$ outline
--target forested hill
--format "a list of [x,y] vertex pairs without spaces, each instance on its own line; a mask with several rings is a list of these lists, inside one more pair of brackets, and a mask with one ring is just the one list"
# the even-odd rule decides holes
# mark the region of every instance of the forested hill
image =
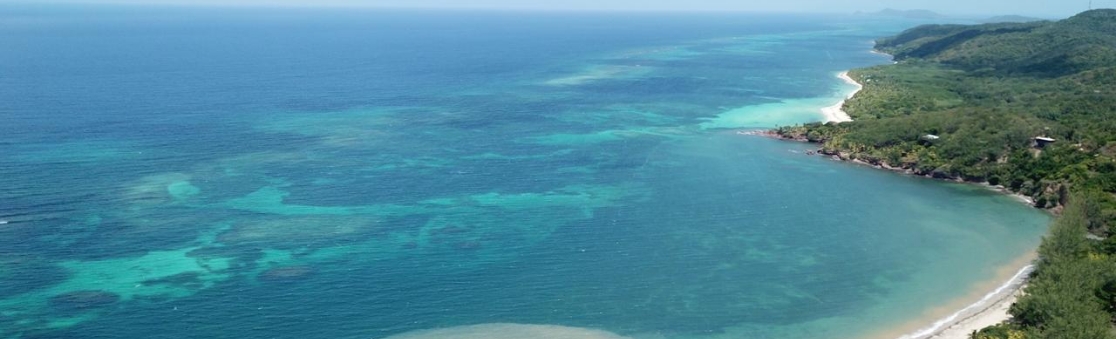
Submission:
[[1092,10],[1061,21],[973,25],[932,25],[918,27],[877,42],[877,49],[894,55],[898,63],[851,71],[850,75],[866,87],[843,107],[854,118],[852,122],[782,127],[774,132],[783,137],[822,143],[821,153],[903,170],[913,174],[1000,185],[1033,198],[1035,206],[1063,213],[1039,249],[1040,260],[1025,295],[1010,309],[1014,320],[973,334],[975,339],[1016,338],[1116,339],[1113,321],[1116,316],[1116,217],[1116,10]]
[[880,40],[876,48],[895,56],[898,61],[916,58],[937,62],[965,70],[1003,74],[1022,74],[1040,76],[1057,76],[1075,73],[1095,68],[1116,65],[1116,10],[1094,10],[1057,22],[1001,23],[976,26],[954,25],[931,25],[914,28],[894,37]]
[[[866,87],[844,106],[855,122],[825,125],[817,124],[780,128],[780,134],[823,143],[825,152],[878,164],[908,169],[917,174],[1003,185],[1013,190],[1035,198],[1037,208],[1059,208],[1067,201],[1071,188],[1086,188],[1116,193],[1116,58],[1116,10],[1092,10],[1062,21],[1050,22],[923,26],[878,41],[877,49],[893,54],[899,63],[851,71],[851,75]],[[1034,137],[1050,137],[1057,141],[1040,149],[1034,147]],[[1116,208],[1116,201],[1106,194],[1104,202]]]

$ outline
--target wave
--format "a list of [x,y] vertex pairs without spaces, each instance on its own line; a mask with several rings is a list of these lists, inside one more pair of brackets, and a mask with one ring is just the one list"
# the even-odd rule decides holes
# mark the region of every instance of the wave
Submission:
[[1034,271],[1034,265],[1026,265],[1007,281],[991,292],[985,295],[979,300],[952,314],[935,322],[930,326],[902,336],[898,339],[925,339],[939,334],[946,329],[963,321],[981,313],[1016,291],[1027,281],[1027,277]]

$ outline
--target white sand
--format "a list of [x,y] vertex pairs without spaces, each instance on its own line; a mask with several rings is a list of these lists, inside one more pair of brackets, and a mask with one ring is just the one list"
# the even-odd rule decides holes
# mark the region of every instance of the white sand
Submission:
[[852,121],[851,117],[843,110],[843,106],[846,100],[850,99],[863,89],[863,86],[850,77],[849,78],[848,71],[839,73],[838,77],[847,83],[856,87],[856,89],[847,95],[846,98],[834,105],[820,109],[825,118],[824,123],[835,122],[839,123],[842,122]]
[[969,339],[972,332],[1001,323],[1010,319],[1008,312],[1010,307],[1017,299],[1021,293],[1021,289],[1013,291],[1002,298],[986,309],[970,317],[957,322],[951,326],[946,328],[939,333],[927,338],[950,339]]
[[1027,279],[1034,268],[1032,265],[1026,265],[1006,282],[976,302],[936,322],[931,326],[910,334],[904,335],[899,339],[968,339],[970,334],[983,328],[1001,323],[1011,318],[1008,312],[1011,305],[1017,300],[1026,284]]
[[[1034,268],[1030,264],[1021,269],[1006,282],[987,294],[978,301],[918,331],[901,336],[899,339],[969,339],[972,333],[981,329],[1001,323],[1011,318],[1008,312],[1011,305],[1016,302],[1026,284],[1027,279]],[[822,109],[826,122],[841,122],[852,121],[851,117],[842,109],[846,100],[850,99],[863,89],[863,86],[850,77],[847,71],[839,74],[838,77],[847,83],[856,87],[847,97],[836,104]],[[881,52],[872,51],[876,53],[885,54]]]

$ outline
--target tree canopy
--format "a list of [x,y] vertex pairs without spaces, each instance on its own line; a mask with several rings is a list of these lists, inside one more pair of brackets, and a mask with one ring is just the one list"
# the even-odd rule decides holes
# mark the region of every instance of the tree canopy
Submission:
[[920,175],[1001,185],[1032,198],[1035,206],[1061,214],[1039,249],[1040,261],[1023,297],[1010,309],[1014,320],[972,334],[974,339],[1043,338],[1086,339],[1116,338],[1112,320],[1116,317],[1116,237],[1111,237],[1116,220],[1116,69],[1116,10],[1093,10],[1059,21],[973,25],[926,25],[877,41],[876,49],[895,55],[896,64],[854,70],[849,74],[866,87],[843,106],[854,122],[783,127],[774,132],[786,137],[821,143],[822,153],[902,169]]

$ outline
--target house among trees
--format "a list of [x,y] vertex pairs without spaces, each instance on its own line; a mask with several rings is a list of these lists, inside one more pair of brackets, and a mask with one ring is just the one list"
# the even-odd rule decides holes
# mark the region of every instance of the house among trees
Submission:
[[1034,140],[1033,147],[1038,148],[1043,148],[1048,145],[1056,141],[1052,138],[1039,136],[1040,137],[1036,137],[1032,140]]
[[933,143],[940,139],[940,137],[936,135],[932,134],[927,134],[920,137],[919,143],[925,146],[929,146]]

